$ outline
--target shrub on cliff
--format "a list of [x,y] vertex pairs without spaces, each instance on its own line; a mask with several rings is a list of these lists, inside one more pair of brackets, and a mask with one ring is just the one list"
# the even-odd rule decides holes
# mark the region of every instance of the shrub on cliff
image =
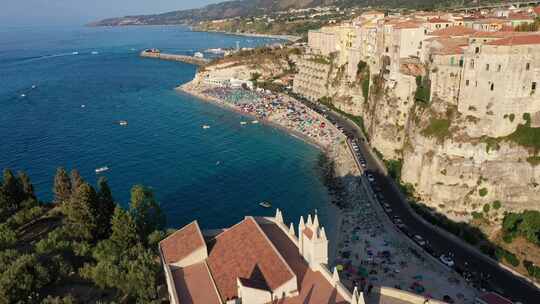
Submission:
[[535,128],[531,127],[531,117],[529,113],[524,113],[523,118],[526,122],[523,124],[519,124],[516,130],[506,138],[518,144],[523,146],[533,148],[537,151],[540,150],[540,128]]
[[540,267],[539,267],[535,265],[531,261],[525,260],[523,263],[523,264],[527,271],[529,275],[535,278],[540,279]]
[[449,119],[442,119],[432,118],[429,125],[422,131],[422,134],[427,137],[432,137],[436,138],[441,141],[445,138],[451,135],[450,130],[449,132],[450,125],[451,123]]
[[511,265],[515,267],[519,266],[519,259],[512,253],[502,248],[498,247],[497,247],[495,251],[495,255],[498,261],[502,261],[504,260],[510,264]]
[[512,238],[519,235],[524,237],[531,242],[540,245],[540,212],[538,211],[526,210],[521,213],[510,213],[506,214],[503,220],[502,228],[504,234]]
[[428,78],[427,77],[417,76],[416,79],[417,88],[415,94],[415,101],[419,102],[420,104],[425,105],[429,104],[430,100],[430,82]]
[[387,167],[388,173],[395,181],[399,183],[401,179],[401,172],[403,164],[401,159],[397,159],[399,160],[384,160],[385,166]]
[[[479,193],[480,197],[483,197],[487,195],[488,193],[488,192],[487,188],[481,188],[480,190],[479,188]],[[489,212],[489,206],[487,207],[488,209]],[[485,206],[484,209],[485,211]]]

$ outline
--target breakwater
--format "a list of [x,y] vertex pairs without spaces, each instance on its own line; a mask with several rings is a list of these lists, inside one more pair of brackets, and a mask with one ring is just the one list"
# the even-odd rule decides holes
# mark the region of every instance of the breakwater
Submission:
[[157,52],[142,51],[140,54],[141,57],[158,59],[165,60],[182,62],[190,64],[198,65],[200,66],[208,64],[211,60],[209,59],[191,56],[174,54],[169,54],[165,53]]

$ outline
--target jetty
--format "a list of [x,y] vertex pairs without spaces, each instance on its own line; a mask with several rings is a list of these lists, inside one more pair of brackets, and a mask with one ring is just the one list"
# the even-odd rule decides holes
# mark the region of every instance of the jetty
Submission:
[[202,66],[207,64],[212,60],[197,56],[192,56],[173,54],[162,53],[157,49],[146,49],[140,53],[140,57],[150,58],[154,58],[164,60],[175,61]]

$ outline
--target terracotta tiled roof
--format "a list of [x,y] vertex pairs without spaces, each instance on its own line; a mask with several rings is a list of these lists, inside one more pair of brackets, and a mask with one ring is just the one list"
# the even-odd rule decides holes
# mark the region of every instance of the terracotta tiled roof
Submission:
[[476,21],[476,23],[483,24],[503,24],[508,22],[508,20],[506,19],[490,18],[486,18],[484,19],[480,19]]
[[537,15],[540,15],[540,6],[536,6],[538,7],[533,8],[533,12]]
[[242,278],[254,280],[264,280],[270,289],[274,290],[293,278],[294,274],[266,237],[259,226],[252,217],[246,217],[243,221],[226,230],[209,243],[210,250],[208,260],[208,265],[213,278],[223,301],[231,299],[237,298],[237,278]]
[[219,304],[221,303],[220,299],[209,273],[205,262],[202,262],[182,268],[172,270],[172,274],[176,290],[181,304],[197,304],[201,303],[210,304]]
[[491,292],[489,293],[487,293],[479,297],[479,299],[480,299],[487,304],[511,304],[513,303],[509,300],[495,293]]
[[510,13],[508,17],[508,19],[517,20],[530,20],[534,19],[532,16],[524,12],[519,12],[517,13]]
[[487,43],[489,45],[500,46],[521,45],[533,45],[540,44],[540,34],[536,34],[532,35],[523,35],[513,36],[497,40],[492,41]]
[[395,25],[394,28],[399,29],[410,29],[417,28],[421,27],[421,23],[410,21],[403,21],[405,22],[401,22]]
[[450,21],[444,19],[438,18],[431,18],[433,19],[429,19],[428,22],[431,23],[449,23]]
[[430,34],[430,35],[435,36],[468,36],[473,34],[477,32],[476,30],[469,28],[461,26],[453,26],[435,31]]
[[480,38],[504,38],[510,36],[515,35],[515,32],[508,31],[490,32],[480,31],[471,35],[471,37]]
[[320,272],[315,272],[310,269],[307,263],[299,253],[298,248],[278,226],[272,223],[267,224],[260,224],[263,231],[285,259],[290,267],[296,275],[298,280],[299,292],[298,296],[281,299],[271,304],[347,304],[344,298],[338,294],[336,290],[323,276]]
[[306,227],[305,229],[304,227],[303,233],[308,239],[312,239],[313,235],[313,231],[310,228]]
[[194,221],[171,235],[159,243],[160,248],[162,252],[165,263],[174,263],[179,261],[186,257],[194,251],[206,245],[199,227],[197,221]]

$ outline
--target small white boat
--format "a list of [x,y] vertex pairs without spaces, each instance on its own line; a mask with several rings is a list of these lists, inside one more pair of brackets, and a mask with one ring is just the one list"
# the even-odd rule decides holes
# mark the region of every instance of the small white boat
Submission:
[[34,85],[31,85],[33,86],[30,88],[34,89],[38,86]]
[[100,53],[96,51],[92,51],[91,54],[93,55],[97,55]]
[[264,201],[258,204],[261,205],[259,206],[266,208],[270,208],[273,206],[268,202]]
[[20,96],[24,98],[25,96],[26,98],[26,94],[21,94]]
[[85,105],[83,104],[82,103],[81,108],[85,108]]
[[239,123],[242,125],[246,125],[248,123],[243,121]]
[[109,167],[105,166],[95,169],[95,173],[97,174],[105,172],[109,170]]
[[79,55],[79,52],[75,51],[71,53],[73,54],[71,55]]
[[204,129],[208,129],[211,127],[208,125],[203,125],[202,128]]
[[120,120],[119,123],[120,126],[127,126],[128,125],[128,121],[124,120]]
[[258,120],[254,120],[250,123],[254,124],[258,124],[260,122]]

